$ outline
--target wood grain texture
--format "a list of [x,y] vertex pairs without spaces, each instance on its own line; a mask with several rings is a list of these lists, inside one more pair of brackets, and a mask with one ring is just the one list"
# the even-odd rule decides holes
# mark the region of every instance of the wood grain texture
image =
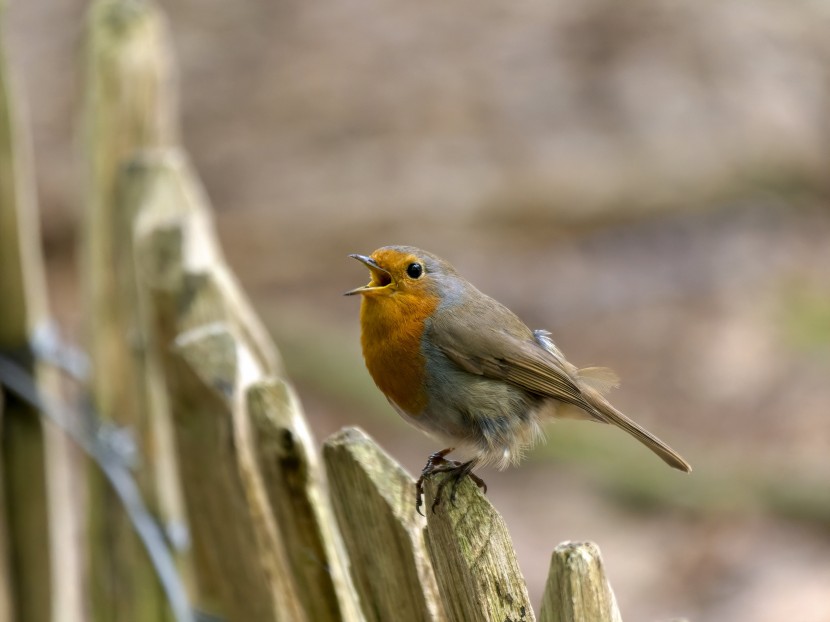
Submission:
[[[6,515],[7,510],[4,487],[5,478],[3,462],[0,459],[0,620],[14,620],[13,609],[12,578],[10,573],[8,531]],[[3,417],[5,406],[4,393],[0,389],[0,447],[3,447]]]
[[326,440],[323,452],[336,514],[351,561],[351,571],[366,619],[373,622],[395,621],[446,621],[438,593],[436,582],[424,544],[424,519],[414,511],[414,480],[362,431],[356,428],[347,428]]
[[[0,619],[17,619],[38,622],[52,619],[79,622],[83,619],[82,562],[78,508],[76,501],[78,478],[73,469],[73,454],[70,441],[58,430],[42,421],[38,412],[13,396],[7,394],[0,434],[0,476],[5,480],[0,486],[5,497],[4,515],[0,520],[6,552],[0,566]],[[18,104],[15,81],[11,77],[4,50],[0,44],[0,351],[31,374],[42,392],[53,394],[59,390],[60,383],[55,371],[37,361],[33,349],[33,341],[48,331],[49,317],[38,208],[35,195],[30,135],[25,112]],[[4,9],[0,8],[0,38],[4,32],[2,20]]]
[[540,612],[540,622],[622,622],[613,592],[605,576],[599,548],[592,542],[564,542],[556,547],[552,555],[550,569]]
[[247,408],[251,421],[251,436],[256,462],[262,476],[269,506],[275,517],[304,608],[313,622],[362,620],[347,567],[345,550],[334,517],[321,464],[299,402],[292,387],[284,380],[268,377],[251,384],[246,391]]
[[282,365],[278,354],[222,256],[213,227],[207,199],[182,154],[175,150],[152,150],[131,162],[132,174],[144,179],[143,203],[135,224],[135,254],[151,346],[159,360],[158,376],[169,403],[176,456],[193,537],[198,608],[235,620],[361,620],[348,578],[343,551],[324,490],[323,476],[305,420],[291,389],[282,376]]
[[[116,0],[96,0],[89,7],[85,34],[84,137],[85,158],[84,211],[80,252],[85,309],[87,345],[92,365],[91,389],[94,405],[105,423],[131,429],[143,467],[135,473],[144,500],[153,511],[159,511],[160,503],[155,484],[159,480],[153,466],[167,464],[164,459],[156,461],[153,425],[145,391],[144,345],[137,315],[137,294],[131,243],[135,203],[129,195],[131,187],[119,173],[137,150],[174,144],[178,137],[173,61],[166,20],[154,2],[123,2]],[[172,619],[153,569],[122,508],[97,468],[92,466],[89,478],[90,581],[93,620],[135,622]]]
[[520,571],[505,523],[484,495],[473,482],[466,478],[460,484],[455,504],[445,497],[434,513],[429,509],[442,476],[438,475],[427,479],[425,488],[428,549],[433,563],[445,609],[450,619],[477,622],[531,622],[535,619],[523,577]]

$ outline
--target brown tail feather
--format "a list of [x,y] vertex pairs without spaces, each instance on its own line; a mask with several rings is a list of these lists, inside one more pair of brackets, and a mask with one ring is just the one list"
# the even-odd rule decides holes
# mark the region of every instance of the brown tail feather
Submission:
[[691,472],[693,467],[664,442],[629,418],[614,407],[598,393],[591,389],[583,389],[583,395],[591,408],[592,413],[601,421],[612,424],[629,433],[656,454],[665,462],[672,467],[685,472]]

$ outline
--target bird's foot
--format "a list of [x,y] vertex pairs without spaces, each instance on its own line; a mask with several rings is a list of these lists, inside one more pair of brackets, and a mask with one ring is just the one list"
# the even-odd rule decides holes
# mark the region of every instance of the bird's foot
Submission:
[[416,483],[416,511],[423,516],[421,509],[423,502],[425,478],[434,473],[445,471],[447,467],[452,468],[461,464],[457,461],[452,460],[448,460],[444,457],[455,449],[451,447],[434,453],[430,455],[425,466],[422,470],[421,474]]
[[481,478],[472,472],[475,465],[475,459],[464,463],[458,463],[456,460],[454,465],[434,472],[444,472],[448,475],[438,485],[431,509],[434,514],[436,508],[441,502],[443,492],[447,484],[451,483],[450,496],[450,501],[454,506],[457,496],[457,489],[464,477],[469,477],[486,495],[487,489],[487,485]]
[[425,477],[438,473],[444,473],[448,475],[439,483],[431,508],[433,514],[441,501],[443,492],[448,483],[452,483],[450,491],[450,500],[454,506],[457,496],[457,489],[463,477],[470,477],[476,485],[486,493],[487,489],[486,483],[478,476],[471,471],[475,465],[475,459],[463,463],[453,460],[448,460],[444,457],[453,450],[453,447],[431,454],[416,484],[416,509],[422,516],[421,507],[423,503]]

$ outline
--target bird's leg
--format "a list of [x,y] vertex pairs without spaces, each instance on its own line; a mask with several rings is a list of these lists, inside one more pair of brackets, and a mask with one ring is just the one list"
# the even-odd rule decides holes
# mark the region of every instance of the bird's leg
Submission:
[[419,478],[416,483],[416,510],[423,516],[421,509],[424,494],[423,483],[426,477],[433,473],[446,471],[448,465],[451,469],[461,463],[453,460],[446,460],[444,457],[455,449],[451,447],[434,453],[430,455],[424,468]]
[[472,472],[476,462],[474,459],[464,463],[460,463],[455,460],[453,465],[448,464],[433,470],[433,473],[438,472],[444,472],[449,475],[439,483],[431,508],[433,514],[437,506],[441,504],[441,499],[444,489],[448,483],[452,482],[450,497],[450,501],[455,505],[457,494],[457,489],[461,481],[465,477],[470,477],[476,485],[486,493],[487,487],[484,481]]
[[448,473],[447,477],[439,483],[431,508],[434,514],[436,508],[440,503],[444,489],[448,483],[452,481],[450,500],[454,504],[457,497],[457,489],[463,477],[470,477],[474,483],[486,493],[487,485],[481,478],[472,472],[477,461],[473,460],[462,463],[458,461],[445,459],[447,455],[455,448],[448,448],[431,454],[416,484],[416,510],[422,515],[421,509],[423,502],[425,477],[438,473]]

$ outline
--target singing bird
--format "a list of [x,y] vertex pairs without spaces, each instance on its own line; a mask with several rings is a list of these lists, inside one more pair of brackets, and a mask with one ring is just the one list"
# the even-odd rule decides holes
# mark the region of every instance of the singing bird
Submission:
[[[416,487],[416,509],[421,510],[424,478],[436,473],[449,474],[439,485],[431,510],[439,504],[445,484],[452,481],[451,498],[454,502],[457,485],[467,475],[486,491],[485,483],[472,472],[475,466],[493,465],[501,469],[518,463],[527,449],[543,438],[541,423],[549,418],[573,418],[612,424],[634,436],[671,467],[690,473],[691,467],[675,450],[611,405],[603,395],[619,381],[610,369],[599,367],[578,368],[567,361],[546,330],[530,330],[513,312],[466,281],[448,262],[426,251],[411,246],[385,246],[368,255],[349,255],[369,267],[371,282],[345,293],[362,297],[360,316],[362,352],[370,375],[396,411],[409,422],[446,446],[429,457]],[[462,460],[450,460],[445,457],[457,449]]]

